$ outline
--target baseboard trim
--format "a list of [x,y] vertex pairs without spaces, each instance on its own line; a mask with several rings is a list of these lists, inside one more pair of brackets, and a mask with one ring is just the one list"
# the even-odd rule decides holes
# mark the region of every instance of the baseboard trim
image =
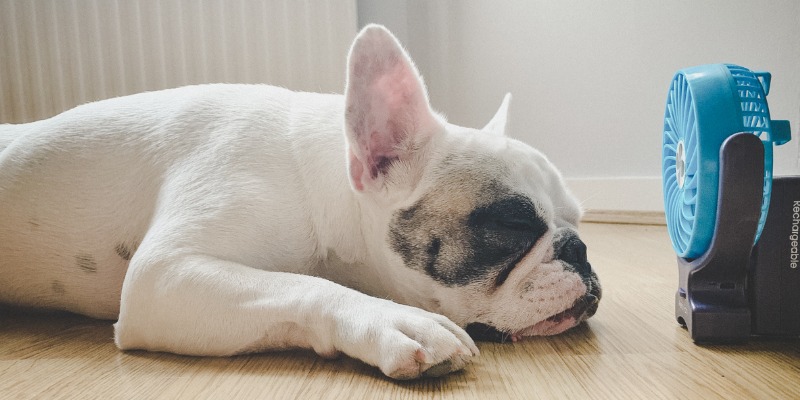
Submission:
[[596,223],[628,224],[645,225],[666,225],[665,213],[656,211],[631,211],[609,210],[586,210],[581,222]]

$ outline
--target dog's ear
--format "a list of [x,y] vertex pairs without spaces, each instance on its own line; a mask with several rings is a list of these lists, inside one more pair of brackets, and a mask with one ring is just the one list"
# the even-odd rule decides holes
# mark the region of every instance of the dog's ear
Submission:
[[381,25],[369,25],[358,34],[350,50],[348,58],[348,72],[345,96],[345,125],[349,174],[352,186],[358,191],[378,191],[383,188],[391,168],[402,164],[408,172],[411,163],[419,162],[416,152],[443,126],[431,109],[424,84],[415,66],[396,38]]
[[508,92],[504,97],[504,98],[497,112],[490,121],[483,129],[483,131],[500,136],[504,136],[508,127],[508,110],[512,95]]

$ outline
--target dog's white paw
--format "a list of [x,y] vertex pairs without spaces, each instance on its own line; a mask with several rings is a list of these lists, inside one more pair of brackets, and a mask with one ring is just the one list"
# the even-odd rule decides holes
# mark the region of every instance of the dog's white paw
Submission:
[[372,304],[363,309],[341,315],[339,322],[339,338],[345,352],[379,368],[386,375],[395,379],[410,379],[426,376],[430,377],[441,376],[461,369],[475,356],[479,354],[479,350],[466,332],[446,317],[416,308],[381,300],[378,306]]

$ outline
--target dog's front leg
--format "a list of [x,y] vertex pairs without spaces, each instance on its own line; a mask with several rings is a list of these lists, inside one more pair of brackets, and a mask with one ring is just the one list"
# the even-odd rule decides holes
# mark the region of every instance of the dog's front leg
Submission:
[[144,349],[194,355],[228,355],[246,352],[297,347],[310,348],[325,357],[332,357],[341,352],[378,367],[388,376],[403,379],[427,375],[439,375],[460,369],[478,350],[465,332],[446,317],[389,301],[372,297],[321,278],[296,274],[264,271],[206,256],[184,256],[162,259],[149,258],[144,254],[137,254],[131,264],[123,286],[120,315],[115,327],[115,340],[120,349]]

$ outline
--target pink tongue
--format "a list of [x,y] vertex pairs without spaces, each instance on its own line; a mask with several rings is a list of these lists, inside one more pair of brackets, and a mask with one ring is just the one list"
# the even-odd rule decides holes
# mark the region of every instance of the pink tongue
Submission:
[[543,336],[559,334],[569,329],[575,325],[576,321],[574,317],[564,317],[551,320],[549,319],[540,322],[513,335],[519,338],[526,336]]

